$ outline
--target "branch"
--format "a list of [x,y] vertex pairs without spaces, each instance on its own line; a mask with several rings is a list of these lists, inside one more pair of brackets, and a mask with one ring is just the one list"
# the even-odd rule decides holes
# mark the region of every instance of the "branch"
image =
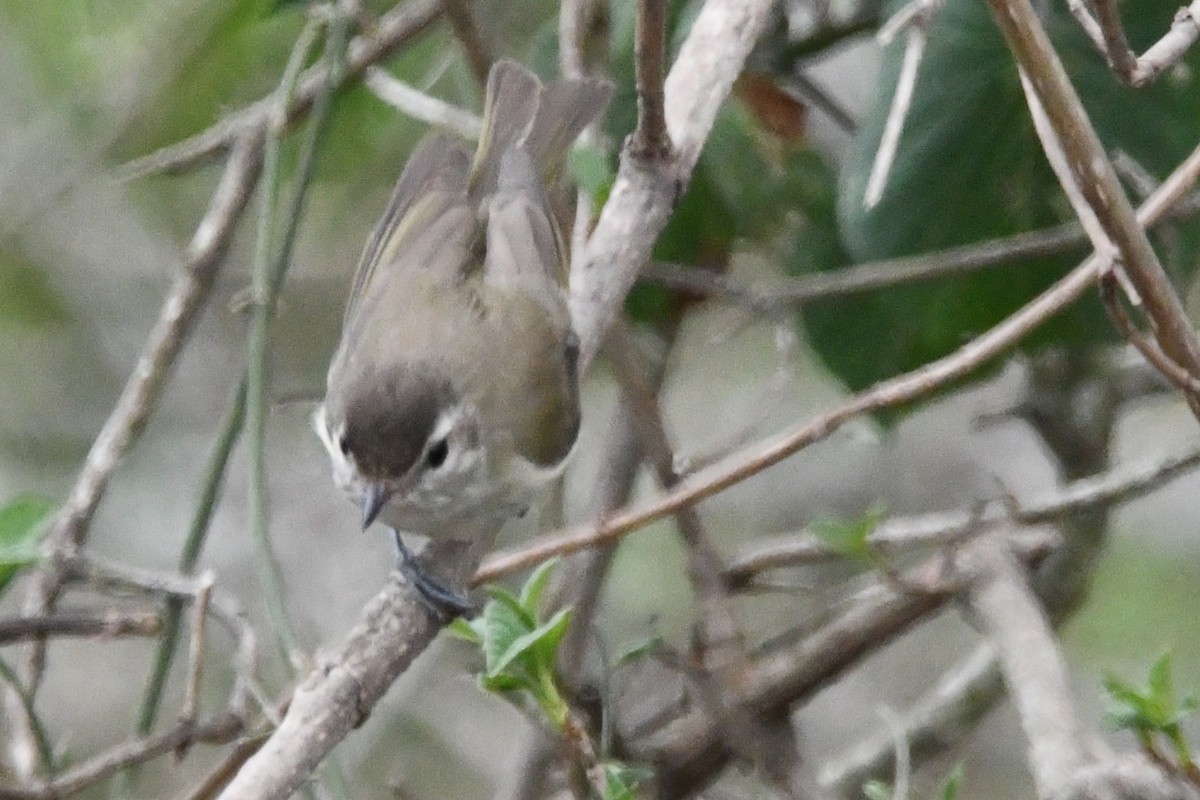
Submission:
[[1130,49],[1120,17],[1118,5],[1112,0],[1091,0],[1097,14],[1094,18],[1082,0],[1069,0],[1068,7],[1090,39],[1104,57],[1115,74],[1124,82],[1135,87],[1142,87],[1156,80],[1162,73],[1179,64],[1200,36],[1200,1],[1196,0],[1178,10],[1168,32],[1139,57]]
[[479,117],[444,101],[426,94],[392,76],[381,68],[372,66],[365,72],[364,83],[379,99],[413,119],[449,130],[466,139],[473,140],[479,137],[482,125]]
[[[312,66],[301,76],[294,96],[283,114],[277,113],[274,96],[268,96],[228,116],[199,134],[127,163],[122,170],[123,177],[130,179],[161,172],[171,173],[185,170],[228,148],[248,131],[264,131],[279,135],[306,114],[328,79],[328,67],[323,63]],[[443,13],[441,0],[415,0],[396,7],[380,18],[370,31],[353,38],[347,52],[345,71],[335,86],[338,91],[354,84],[367,67],[385,60],[431,27]]]
[[635,65],[637,92],[638,122],[629,144],[629,154],[640,160],[650,162],[667,162],[671,154],[671,142],[668,136],[665,116],[663,87],[666,59],[666,0],[638,0],[635,34]]
[[237,738],[243,730],[243,723],[236,715],[222,713],[201,722],[181,721],[163,732],[119,745],[66,771],[54,780],[34,788],[0,787],[0,800],[58,800],[94,784],[129,766],[145,762],[157,757],[197,743],[225,744]]
[[[1018,63],[1034,87],[1070,167],[1075,182],[1107,236],[1117,250],[1117,255],[1143,302],[1164,352],[1192,374],[1200,377],[1200,347],[1190,322],[1121,186],[1089,119],[1029,0],[989,0],[994,19],[1003,32]],[[1200,400],[1188,396],[1194,414],[1200,417]]]
[[[213,287],[216,275],[250,195],[261,165],[262,132],[254,128],[237,140],[206,213],[195,232],[182,267],[172,285],[135,366],[111,414],[94,441],[67,500],[55,516],[44,542],[50,557],[34,577],[25,605],[27,615],[43,615],[52,607],[63,585],[63,556],[83,545],[93,516],[117,466],[141,434],[158,400],[168,375]],[[31,693],[35,693],[41,677],[45,656],[44,642],[34,643],[28,657],[27,674]]]
[[364,721],[376,703],[396,679],[429,644],[442,626],[429,612],[419,595],[394,571],[382,591],[367,604],[359,622],[335,651],[296,689],[282,722],[261,748],[251,756],[219,796],[225,800],[284,800],[303,784],[331,749]]
[[674,157],[668,161],[647,164],[625,149],[611,193],[587,245],[576,251],[571,270],[571,306],[573,325],[581,340],[580,370],[585,373],[617,314],[693,170],[712,125],[748,55],[766,25],[773,2],[769,0],[708,0],[700,11],[666,80],[664,107],[668,137],[674,147]]
[[97,612],[89,611],[67,611],[36,617],[27,616],[0,618],[0,646],[29,639],[56,636],[112,638],[130,636],[155,636],[163,630],[163,620],[159,613],[152,611],[127,611],[110,610]]
[[974,575],[966,595],[969,606],[982,631],[994,643],[1006,686],[1015,706],[1029,745],[1029,764],[1040,798],[1063,797],[1079,771],[1090,763],[1094,757],[1088,747],[1091,737],[1076,713],[1066,667],[1049,623],[1024,574],[1002,543],[990,539],[980,543],[967,565]]
[[[1200,445],[1166,458],[1078,480],[1043,497],[1024,503],[999,500],[975,508],[910,517],[901,517],[884,520],[866,540],[871,547],[885,554],[916,547],[940,547],[958,543],[1002,524],[1033,525],[1053,523],[1085,511],[1104,509],[1139,498],[1200,467]],[[758,543],[731,563],[726,572],[726,579],[736,586],[745,585],[764,570],[828,560],[842,555],[818,537],[810,534],[793,534]]]
[[468,0],[441,0],[442,9],[449,20],[456,36],[462,47],[472,74],[480,87],[486,86],[489,71],[493,60],[491,49],[483,39],[473,17]]
[[[966,375],[1007,350],[1084,293],[1108,265],[1103,258],[1093,255],[1025,306],[988,331],[952,353],[915,370],[881,382],[830,411],[772,439],[748,446],[718,463],[693,474],[663,496],[605,518],[542,537],[511,551],[492,554],[473,577],[476,583],[489,581],[553,557],[617,540],[629,532],[670,515],[680,508],[703,500],[750,477],[815,442],[823,440],[852,419],[888,407],[909,402]],[[1140,208],[1138,218],[1142,224],[1152,224],[1191,187],[1200,171],[1200,148],[1196,149]],[[599,323],[599,317],[584,317],[594,325]]]

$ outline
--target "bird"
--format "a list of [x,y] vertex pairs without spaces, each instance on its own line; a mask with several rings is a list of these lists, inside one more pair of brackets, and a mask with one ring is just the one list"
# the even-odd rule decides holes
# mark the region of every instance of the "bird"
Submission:
[[[612,85],[590,77],[562,78],[544,85],[529,69],[511,60],[498,60],[489,71],[480,137],[473,153],[461,139],[444,132],[429,133],[408,159],[383,215],[367,241],[352,282],[339,341],[328,370],[324,400],[314,413],[314,427],[328,454],[335,483],[360,505],[363,530],[378,519],[391,529],[398,566],[430,607],[447,617],[468,613],[472,607],[454,583],[482,557],[507,519],[523,514],[567,464],[581,424],[578,366],[579,343],[571,325],[566,287],[568,250],[555,197],[570,146],[611,100]],[[428,538],[419,560],[405,543],[403,532]]]

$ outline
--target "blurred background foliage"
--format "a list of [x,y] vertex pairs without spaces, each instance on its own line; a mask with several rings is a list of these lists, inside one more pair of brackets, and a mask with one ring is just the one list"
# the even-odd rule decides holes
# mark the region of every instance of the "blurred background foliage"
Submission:
[[[60,498],[112,402],[213,186],[214,169],[121,182],[113,178],[122,163],[197,132],[272,90],[303,21],[302,4],[255,0],[0,0],[0,262],[0,450],[0,503],[25,491]],[[807,5],[789,4],[719,118],[690,184],[655,250],[655,257],[768,286],[782,278],[1038,229],[1072,218],[1036,142],[1013,65],[981,1],[947,0],[934,22],[903,139],[881,203],[865,210],[861,196],[893,94],[904,38],[880,51],[869,34],[902,4],[840,1],[826,10],[850,34],[829,35]],[[698,450],[761,412],[777,425],[795,421],[843,395],[946,354],[1024,304],[1078,261],[1076,252],[810,304],[788,319],[801,345],[777,354],[772,324],[647,282],[628,301],[631,316],[662,331],[693,312],[665,399],[681,450]],[[296,401],[319,397],[353,261],[409,151],[425,130],[358,87],[339,96],[293,272],[275,326],[273,388],[281,403],[273,424],[275,516],[285,564],[313,647],[342,630],[377,582],[360,578],[374,546],[353,537],[353,516],[333,491]],[[711,507],[725,550],[765,530],[793,528],[828,510],[854,518],[879,498],[898,511],[957,506],[1006,489],[1047,489],[1059,473],[1027,431],[980,430],[976,417],[1011,400],[1020,377],[994,368],[982,388],[886,421],[799,457]],[[1097,574],[1093,601],[1066,630],[1082,675],[1079,693],[1098,702],[1100,670],[1147,666],[1163,647],[1174,647],[1180,685],[1200,684],[1200,643],[1195,634],[1199,504],[1196,493],[1178,485],[1116,517],[1121,537]],[[99,545],[116,554],[173,564],[203,459],[242,359],[242,319],[227,307],[248,281],[244,240],[220,279],[218,294],[151,430],[97,524]],[[1118,84],[1059,3],[1050,3],[1046,21],[1104,141],[1162,179],[1200,139],[1199,53],[1146,90]],[[688,613],[676,544],[658,529],[631,540],[618,561],[604,622],[613,638],[638,638],[651,626],[686,637]],[[473,5],[486,42],[551,77],[557,64],[556,3],[480,0]],[[597,153],[579,165],[601,200],[620,144],[634,125],[631,0],[612,0],[605,67],[619,88]],[[481,95],[448,27],[438,24],[383,66],[398,78],[448,101],[477,111]],[[1119,424],[1115,458],[1152,456],[1195,430],[1174,400],[1139,406]],[[1094,298],[1085,298],[1024,345],[1090,352],[1114,346],[1111,328]],[[211,557],[245,603],[254,597],[240,490],[234,477]],[[1156,241],[1182,294],[1188,295],[1196,270],[1200,225],[1172,224]],[[1177,5],[1170,0],[1148,0],[1123,8],[1131,41],[1139,50],[1166,30]],[[791,77],[803,70],[843,104],[856,126],[850,131],[796,96]],[[428,744],[431,720],[404,712],[378,724],[411,728],[424,747],[462,753],[457,746]],[[778,372],[780,357],[790,378],[784,402],[764,413],[760,388]],[[755,601],[750,628],[795,615],[790,600]],[[671,47],[678,47],[700,2],[672,2]],[[591,390],[596,436],[613,397],[602,368]],[[461,770],[467,783],[497,766],[478,754]],[[144,654],[128,647],[113,662],[144,670]],[[95,712],[129,715],[132,705],[115,700]],[[362,758],[387,771],[385,747]],[[323,557],[332,536],[347,564]],[[899,703],[921,684],[900,680]],[[967,794],[986,783],[968,771]],[[385,0],[368,0],[369,13],[390,8]],[[297,137],[288,138],[284,154],[294,161]],[[879,700],[864,691],[860,704],[873,709]],[[909,654],[922,678],[929,665]]]

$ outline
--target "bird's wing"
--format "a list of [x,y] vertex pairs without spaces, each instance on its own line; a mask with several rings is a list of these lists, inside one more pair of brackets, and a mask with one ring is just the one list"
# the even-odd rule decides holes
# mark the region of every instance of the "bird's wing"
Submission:
[[[398,253],[411,248],[415,238],[428,239],[418,219],[437,218],[437,206],[453,206],[456,198],[464,205],[470,166],[470,154],[460,142],[449,135],[435,134],[424,139],[409,159],[396,185],[384,214],[369,238],[361,257],[352,285],[344,322],[348,323],[380,264],[394,262]],[[430,202],[440,196],[441,202]]]

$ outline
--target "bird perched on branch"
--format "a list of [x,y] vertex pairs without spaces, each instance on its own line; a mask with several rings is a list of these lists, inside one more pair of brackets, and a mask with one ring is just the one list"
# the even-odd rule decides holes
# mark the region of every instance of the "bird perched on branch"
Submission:
[[[562,79],[544,86],[533,73],[512,61],[498,61],[489,73],[481,138],[473,155],[460,141],[443,133],[429,135],[410,156],[383,216],[368,241],[352,284],[340,342],[328,371],[326,396],[313,421],[331,459],[335,482],[361,505],[363,529],[378,519],[393,529],[400,567],[430,605],[443,612],[462,613],[470,607],[452,583],[485,552],[505,520],[526,510],[548,481],[560,473],[574,445],[580,424],[576,337],[572,331],[565,290],[567,249],[551,197],[574,139],[609,103],[611,86],[591,79]],[[431,540],[418,565],[399,532],[419,533]]]

